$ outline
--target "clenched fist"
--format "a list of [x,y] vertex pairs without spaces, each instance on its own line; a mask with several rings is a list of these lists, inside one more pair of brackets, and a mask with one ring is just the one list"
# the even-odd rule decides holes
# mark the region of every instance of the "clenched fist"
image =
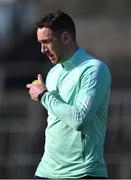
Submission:
[[[47,89],[43,81],[42,75],[40,74],[38,74],[38,76],[37,83],[36,83],[32,82],[32,83],[26,85],[26,86],[29,90],[29,94],[30,94],[32,100],[37,101],[38,101],[38,96],[42,93],[47,90]],[[36,80],[34,81],[36,82]]]

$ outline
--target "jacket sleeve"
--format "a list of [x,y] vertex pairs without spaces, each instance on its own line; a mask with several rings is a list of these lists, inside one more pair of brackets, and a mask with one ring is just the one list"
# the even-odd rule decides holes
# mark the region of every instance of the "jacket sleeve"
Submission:
[[94,66],[90,67],[90,70],[84,72],[81,77],[80,81],[80,87],[77,99],[74,105],[67,104],[67,103],[63,101],[61,97],[55,91],[53,92],[49,92],[45,93],[41,99],[42,104],[48,111],[52,113],[56,116],[62,121],[71,127],[78,131],[82,131],[85,127],[86,126],[88,121],[90,121],[95,117],[97,109],[99,108],[103,101],[103,100],[108,92],[110,87],[110,74],[108,69],[106,65],[102,64],[98,66]]

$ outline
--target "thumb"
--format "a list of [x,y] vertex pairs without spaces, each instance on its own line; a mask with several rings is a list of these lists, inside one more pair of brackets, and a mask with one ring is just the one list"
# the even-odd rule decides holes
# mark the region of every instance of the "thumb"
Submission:
[[31,88],[31,84],[27,84],[26,86],[27,88]]
[[38,74],[38,81],[41,83],[39,84],[43,84],[43,79],[41,74]]

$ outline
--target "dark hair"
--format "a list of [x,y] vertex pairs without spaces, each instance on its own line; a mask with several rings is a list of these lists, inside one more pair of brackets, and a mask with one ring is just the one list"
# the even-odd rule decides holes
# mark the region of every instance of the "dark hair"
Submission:
[[51,29],[54,33],[63,33],[65,31],[69,32],[72,36],[72,38],[75,42],[76,40],[76,31],[75,24],[71,17],[67,14],[62,11],[58,10],[56,12],[50,13],[46,15],[45,16],[41,21],[36,24],[36,28],[38,28],[36,29],[46,27]]

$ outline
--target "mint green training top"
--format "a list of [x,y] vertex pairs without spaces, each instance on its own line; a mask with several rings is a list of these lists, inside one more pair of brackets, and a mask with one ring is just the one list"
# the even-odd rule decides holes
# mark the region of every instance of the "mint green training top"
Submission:
[[65,61],[54,66],[49,72],[47,76],[46,83],[47,88],[49,92],[46,92],[41,99],[42,105],[47,109],[48,113],[48,117],[47,121],[48,123],[45,134],[45,151],[36,171],[35,175],[54,179],[65,178],[79,178],[83,176],[102,176],[107,177],[107,171],[106,166],[103,155],[103,146],[104,142],[107,123],[107,114],[110,90],[110,86],[111,82],[110,73],[107,66],[103,62],[98,60],[90,55],[81,47],[76,52],[74,55]]

